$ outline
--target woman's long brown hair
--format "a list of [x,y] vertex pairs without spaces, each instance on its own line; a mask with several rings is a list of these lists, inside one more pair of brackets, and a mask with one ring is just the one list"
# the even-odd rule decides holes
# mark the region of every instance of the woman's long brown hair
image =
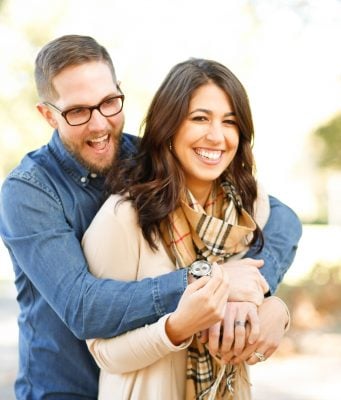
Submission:
[[[161,221],[165,220],[179,205],[181,194],[185,187],[185,180],[181,166],[171,151],[169,146],[182,121],[186,118],[189,108],[189,104],[194,91],[206,83],[213,83],[223,90],[229,97],[236,116],[236,120],[239,130],[239,143],[236,155],[231,163],[221,177],[227,179],[235,186],[240,195],[245,209],[253,216],[253,205],[257,195],[257,185],[253,175],[254,169],[254,160],[252,152],[252,145],[254,137],[254,130],[250,106],[247,94],[243,86],[235,75],[225,66],[215,61],[203,59],[190,59],[174,66],[168,74],[154,96],[142,125],[144,132],[136,155],[133,159],[117,161],[109,173],[107,179],[108,192],[121,194],[131,201],[137,212],[138,220],[145,238],[153,250],[157,248],[154,240],[159,231]],[[255,232],[251,243],[255,243],[259,239],[262,244],[261,232],[258,227]]]

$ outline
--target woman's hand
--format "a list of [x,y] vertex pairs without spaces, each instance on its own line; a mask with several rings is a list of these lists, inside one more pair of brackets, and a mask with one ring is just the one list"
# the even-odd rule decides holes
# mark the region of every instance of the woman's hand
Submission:
[[[234,356],[240,355],[246,346],[246,340],[250,343],[254,343],[257,339],[260,333],[260,327],[257,309],[255,304],[248,302],[228,302],[225,311],[224,319],[211,327],[206,331],[202,333],[201,340],[202,342],[206,342],[208,338],[208,346],[211,355],[216,356],[218,353],[221,358],[226,363]],[[246,335],[246,325],[250,326],[248,330],[249,336]]]
[[[263,361],[270,357],[278,347],[283,337],[289,326],[290,321],[290,317],[288,309],[284,302],[277,297],[272,296],[265,299],[262,305],[258,309],[258,314],[260,322],[260,334],[255,343],[247,345],[243,351],[239,356],[233,358],[231,361],[236,364],[245,360],[250,365],[255,364],[261,360],[263,354],[264,358]],[[255,354],[255,351],[259,356],[258,358]]]
[[213,325],[224,318],[225,309],[227,302],[229,291],[229,281],[227,272],[215,263],[212,268],[212,277],[203,277],[188,285],[180,300],[177,308],[169,317],[166,323],[166,332],[170,340],[176,345],[181,343],[197,332],[204,330]]
[[[237,356],[241,354],[248,342],[249,343],[254,343],[258,338],[260,334],[260,325],[257,307],[254,303],[246,302],[228,302],[225,314],[223,332],[220,348],[220,353],[223,361],[227,362],[231,359],[230,350],[232,350],[234,355]],[[246,327],[249,327],[247,336],[246,334]]]

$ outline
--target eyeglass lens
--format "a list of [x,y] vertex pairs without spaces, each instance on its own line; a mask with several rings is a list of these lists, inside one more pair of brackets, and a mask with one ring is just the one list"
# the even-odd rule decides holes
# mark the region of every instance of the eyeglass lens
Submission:
[[105,100],[95,107],[80,107],[76,108],[66,111],[64,115],[67,121],[71,125],[80,125],[85,123],[89,121],[91,117],[93,109],[98,109],[101,114],[106,117],[113,116],[117,114],[122,110],[123,104],[123,99],[120,97],[113,97]]

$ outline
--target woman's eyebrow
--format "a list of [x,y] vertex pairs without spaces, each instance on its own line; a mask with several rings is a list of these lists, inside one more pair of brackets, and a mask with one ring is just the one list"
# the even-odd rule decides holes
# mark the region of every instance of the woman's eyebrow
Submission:
[[[194,110],[190,112],[189,111],[189,115],[190,115],[196,112],[201,112],[208,113],[208,114],[212,113],[212,111],[207,109],[201,108],[199,108]],[[224,117],[230,116],[234,116],[236,115],[235,112],[231,111],[226,113],[225,112]]]

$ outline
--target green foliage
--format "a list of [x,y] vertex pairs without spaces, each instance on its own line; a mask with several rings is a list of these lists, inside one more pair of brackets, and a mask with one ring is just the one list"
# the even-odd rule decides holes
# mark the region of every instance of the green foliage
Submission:
[[321,145],[319,149],[319,165],[323,168],[337,169],[341,169],[341,113],[339,113],[330,121],[326,124],[320,127],[314,132],[314,136],[318,141]]

